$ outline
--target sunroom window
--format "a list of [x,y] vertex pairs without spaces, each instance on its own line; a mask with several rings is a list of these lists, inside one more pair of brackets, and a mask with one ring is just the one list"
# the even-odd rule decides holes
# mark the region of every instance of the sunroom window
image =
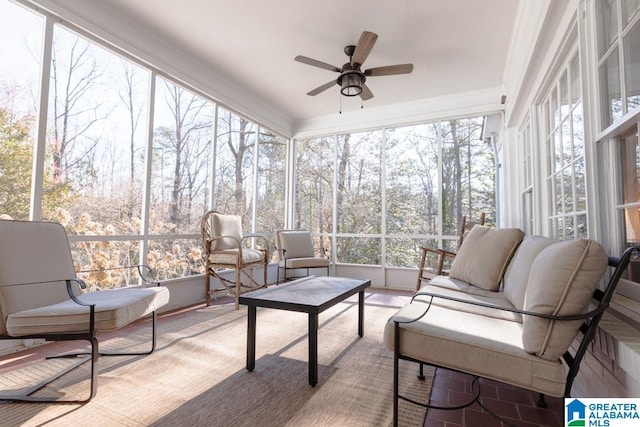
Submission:
[[640,105],[640,2],[636,0],[604,0],[596,2],[596,13],[598,68],[601,120],[601,130],[606,128],[622,118],[626,114]]

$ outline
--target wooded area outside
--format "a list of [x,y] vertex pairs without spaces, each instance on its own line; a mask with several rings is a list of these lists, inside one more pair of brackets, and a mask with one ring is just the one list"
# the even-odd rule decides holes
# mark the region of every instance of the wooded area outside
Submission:
[[[43,52],[43,18],[10,2],[0,2],[1,65],[0,72],[0,213],[16,219],[41,219],[62,222],[70,236],[77,271],[96,270],[145,262],[163,279],[201,273],[203,266],[199,220],[210,207],[242,216],[245,232],[261,232],[270,236],[273,251],[273,231],[284,227],[288,140],[220,105],[59,25],[54,25],[50,52]],[[420,243],[453,248],[461,216],[486,212],[490,222],[495,218],[495,179],[494,156],[491,145],[480,139],[484,117],[472,117],[294,141],[294,227],[309,229],[324,248],[335,249],[334,260],[339,263],[415,268]],[[45,144],[38,145],[38,126],[41,58],[51,58],[44,68],[49,87]],[[86,278],[92,285],[110,287],[129,283],[129,277],[108,273],[88,273]]]

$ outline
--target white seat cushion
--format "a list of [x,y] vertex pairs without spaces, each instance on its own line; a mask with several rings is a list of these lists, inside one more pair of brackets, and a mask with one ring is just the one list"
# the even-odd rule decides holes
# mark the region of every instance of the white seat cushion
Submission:
[[[330,266],[330,260],[326,258],[316,258],[286,258],[286,268],[322,268]],[[283,268],[285,267],[285,260],[279,261],[279,266]]]
[[[401,354],[446,368],[456,369],[522,387],[549,395],[561,397],[564,393],[566,374],[564,365],[558,360],[552,361],[527,353],[522,346],[522,323],[515,322],[432,306],[427,314],[418,321],[400,326],[400,350]],[[384,341],[387,348],[393,351],[394,341],[394,318],[414,319],[421,315],[426,307],[425,303],[415,302],[404,307],[388,321],[384,333]]]
[[[118,329],[163,306],[169,301],[169,290],[165,287],[151,287],[147,288],[124,288],[92,292],[83,294],[78,297],[83,303],[95,304],[95,330],[100,331]],[[71,300],[68,300],[54,304],[21,311],[10,314],[7,319],[6,328],[9,335],[16,336],[34,334],[39,334],[88,331],[89,325],[89,308],[77,304]]]
[[[211,263],[213,264],[236,265],[238,258],[238,249],[227,249],[222,251],[211,254],[209,258]],[[243,264],[249,264],[264,261],[264,253],[259,250],[247,248],[242,248],[242,260]]]

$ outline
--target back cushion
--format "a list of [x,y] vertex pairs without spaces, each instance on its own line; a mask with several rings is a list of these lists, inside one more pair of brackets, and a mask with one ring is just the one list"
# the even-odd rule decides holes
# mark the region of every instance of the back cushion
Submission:
[[66,232],[60,223],[0,220],[0,310],[2,317],[0,324],[0,334],[6,333],[6,317],[13,313],[27,309],[49,305],[69,299],[64,280],[76,277]]
[[523,311],[525,295],[531,269],[536,258],[546,247],[560,241],[541,236],[526,236],[522,242],[518,247],[505,272],[504,279],[504,297],[515,307]]
[[213,240],[211,249],[215,251],[229,249],[238,249],[238,241],[242,241],[242,228],[241,217],[237,215],[233,215],[213,213],[211,219],[211,227],[212,237],[216,237],[227,236],[227,237],[220,239]]
[[476,225],[464,240],[455,257],[449,274],[452,278],[457,279],[490,291],[499,291],[500,283],[510,259],[524,236],[524,232],[516,228],[507,228],[497,229]]
[[302,230],[301,231],[295,230],[297,231],[283,231],[279,233],[281,249],[286,250],[285,254],[286,258],[301,258],[314,257],[315,255],[310,234],[310,232]]
[[[572,241],[564,241],[552,244],[541,252],[533,263],[525,296],[524,310],[553,315],[570,315],[583,314],[588,310],[593,294],[607,267],[608,261],[607,254],[599,244],[591,240],[583,239]],[[569,347],[576,336],[582,321],[555,321],[525,314],[523,322],[523,344],[525,351],[549,360],[558,360]]]

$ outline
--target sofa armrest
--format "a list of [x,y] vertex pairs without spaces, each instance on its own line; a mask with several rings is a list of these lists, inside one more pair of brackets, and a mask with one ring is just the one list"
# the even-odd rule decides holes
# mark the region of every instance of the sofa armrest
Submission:
[[555,315],[518,309],[474,300],[470,300],[447,295],[443,295],[430,292],[427,290],[422,290],[414,295],[409,303],[413,303],[416,297],[424,296],[429,297],[429,301],[421,301],[427,304],[427,307],[421,315],[413,319],[393,319],[398,323],[411,323],[419,320],[426,315],[430,308],[434,298],[439,298],[460,303],[474,305],[482,307],[524,315],[528,315],[553,320],[564,321],[583,320],[604,312],[606,306],[601,305],[594,309],[583,314],[569,315]]

